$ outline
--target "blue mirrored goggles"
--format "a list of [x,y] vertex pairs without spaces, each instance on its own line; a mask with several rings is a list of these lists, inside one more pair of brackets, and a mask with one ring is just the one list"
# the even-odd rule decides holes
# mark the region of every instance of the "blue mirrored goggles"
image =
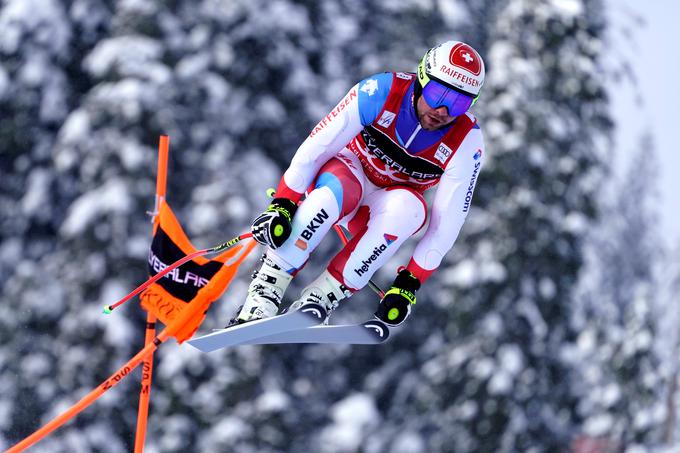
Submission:
[[474,101],[473,97],[454,90],[443,85],[435,81],[430,79],[426,84],[422,91],[422,95],[427,103],[432,108],[437,108],[443,106],[447,108],[449,116],[458,116],[464,113],[470,108]]

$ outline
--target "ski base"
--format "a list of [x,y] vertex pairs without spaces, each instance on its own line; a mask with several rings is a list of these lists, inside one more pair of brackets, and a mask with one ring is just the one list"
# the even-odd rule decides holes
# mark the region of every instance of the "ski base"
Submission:
[[242,343],[251,345],[260,344],[293,344],[308,343],[331,344],[375,345],[384,343],[389,337],[389,329],[385,324],[377,320],[371,320],[362,324],[350,325],[339,325],[333,326],[321,325],[283,332],[276,334],[255,338]]
[[210,334],[195,338],[186,342],[190,345],[204,352],[209,352],[219,349],[240,344],[246,344],[260,337],[278,335],[287,331],[310,328],[321,323],[326,317],[326,311],[323,306],[315,303],[309,303],[304,305],[298,310],[269,318],[253,321],[219,330]]

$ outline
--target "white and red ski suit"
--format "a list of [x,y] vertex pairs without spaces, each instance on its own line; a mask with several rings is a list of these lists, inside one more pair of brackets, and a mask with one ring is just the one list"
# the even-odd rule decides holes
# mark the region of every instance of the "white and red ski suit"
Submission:
[[[350,230],[353,239],[329,262],[328,271],[341,283],[353,291],[362,288],[376,271],[388,261],[402,244],[424,226],[429,215],[427,229],[417,245],[407,268],[423,283],[440,264],[445,254],[451,249],[468,214],[475,185],[484,160],[484,149],[482,131],[471,113],[458,116],[452,124],[436,131],[422,130],[414,105],[415,75],[406,73],[381,73],[365,79],[353,87],[335,108],[319,122],[297,151],[278,185],[275,197],[285,197],[297,202],[307,193],[293,219],[291,236],[279,249],[268,251],[268,256],[276,263],[293,274],[305,264],[312,252],[335,223],[339,222]],[[430,210],[422,194],[429,188],[436,188]]]

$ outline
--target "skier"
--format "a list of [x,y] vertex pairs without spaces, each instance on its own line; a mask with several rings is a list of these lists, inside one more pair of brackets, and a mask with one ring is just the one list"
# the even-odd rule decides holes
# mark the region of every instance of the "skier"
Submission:
[[483,60],[471,46],[457,41],[448,41],[429,50],[420,62],[416,73],[380,73],[367,78],[355,85],[331,112],[318,123],[298,149],[280,181],[273,200],[265,212],[254,220],[251,230],[255,239],[268,247],[261,268],[254,273],[245,303],[236,317],[238,324],[278,314],[282,298],[291,281],[332,226],[339,222],[351,232],[352,238],[314,281],[303,290],[300,298],[290,306],[294,309],[307,302],[321,303],[331,313],[342,299],[349,297],[367,284],[372,275],[389,260],[403,243],[425,225],[429,208],[421,193],[437,185],[430,212],[430,221],[407,266],[399,270],[393,283],[380,302],[374,316],[391,326],[399,325],[406,319],[416,301],[415,293],[435,270],[454,243],[469,211],[472,196],[484,157],[483,136],[476,119],[468,110],[476,102],[484,81],[485,71]]

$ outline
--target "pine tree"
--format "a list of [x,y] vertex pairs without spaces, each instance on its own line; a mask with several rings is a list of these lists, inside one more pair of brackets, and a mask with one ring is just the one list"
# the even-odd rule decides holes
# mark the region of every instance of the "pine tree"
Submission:
[[488,47],[479,49],[486,58],[488,74],[478,111],[489,157],[480,177],[472,212],[447,262],[451,266],[440,270],[442,290],[425,293],[430,303],[419,308],[410,326],[414,329],[400,349],[421,351],[394,374],[389,394],[398,403],[403,422],[384,431],[382,438],[409,428],[427,434],[427,451],[523,451],[533,448],[547,450],[569,446],[572,430],[579,422],[576,408],[578,397],[569,386],[576,370],[562,358],[562,346],[576,335],[569,322],[571,295],[582,261],[583,234],[596,211],[597,182],[603,168],[600,152],[610,126],[603,87],[596,75],[601,62],[597,44],[602,38],[605,25],[599,2],[573,2],[573,9],[564,9],[555,3],[510,1],[497,3],[486,11],[487,32],[481,34]]
[[680,250],[680,243],[676,243],[673,253],[666,257],[666,265],[660,275],[660,281],[661,293],[660,302],[656,307],[656,312],[658,316],[658,328],[655,340],[655,350],[660,358],[662,374],[668,376],[664,392],[665,411],[663,427],[662,443],[670,447],[675,445],[678,434],[678,390],[680,367],[677,358],[680,351],[680,337],[677,332],[678,319],[680,312],[677,308],[677,296],[680,292],[680,267],[675,257],[679,256]]
[[576,324],[581,332],[575,344],[574,361],[581,364],[583,379],[578,387],[584,393],[578,412],[584,419],[584,436],[604,439],[615,446],[650,446],[661,441],[662,390],[664,386],[664,374],[659,373],[660,358],[654,346],[660,321],[657,264],[663,258],[656,228],[654,187],[656,160],[651,139],[647,136],[642,141],[626,175],[617,188],[615,198],[602,208],[602,220],[591,236],[591,256],[584,270],[584,282],[575,303],[577,310]]
[[[98,312],[102,304],[124,294],[143,279],[150,226],[143,213],[151,207],[158,134],[171,135],[169,201],[198,245],[212,245],[242,230],[266,203],[264,189],[272,185],[310,129],[357,80],[384,70],[413,71],[426,48],[447,39],[461,39],[478,48],[487,61],[488,79],[476,111],[485,133],[489,158],[479,181],[473,211],[452,254],[420,294],[414,316],[390,344],[377,348],[272,346],[239,348],[205,356],[167,343],[158,354],[147,443],[158,451],[440,451],[513,451],[564,447],[576,422],[577,395],[569,387],[572,371],[562,358],[561,345],[576,336],[569,321],[571,291],[581,264],[582,234],[594,215],[601,146],[609,127],[603,90],[598,76],[603,23],[601,1],[575,1],[570,11],[540,1],[488,0],[474,5],[458,2],[265,1],[88,2],[49,2],[51,26],[70,30],[65,38],[34,46],[57,46],[48,59],[32,48],[37,32],[13,48],[9,27],[0,26],[0,105],[10,113],[0,118],[1,175],[1,271],[8,276],[3,291],[0,363],[8,364],[10,392],[0,392],[0,407],[10,407],[10,417],[0,418],[0,438],[7,443],[18,440],[104,378],[141,345],[143,313],[130,307],[104,323]],[[102,401],[43,442],[47,450],[129,451],[136,412],[135,377],[115,389],[117,396]],[[65,106],[37,122],[52,90],[22,83],[21,67],[50,62],[44,84],[57,84]],[[245,295],[246,275],[210,313],[204,329],[223,326],[227,313]],[[377,300],[366,291],[343,307],[350,317],[370,316]],[[27,181],[32,188],[20,216],[10,211],[21,196],[14,185]],[[307,269],[326,264],[333,244],[320,249]],[[1,19],[24,1],[4,2]],[[393,268],[377,276],[386,284],[393,279]],[[27,13],[17,23],[31,23]],[[408,247],[397,258],[408,259]]]

